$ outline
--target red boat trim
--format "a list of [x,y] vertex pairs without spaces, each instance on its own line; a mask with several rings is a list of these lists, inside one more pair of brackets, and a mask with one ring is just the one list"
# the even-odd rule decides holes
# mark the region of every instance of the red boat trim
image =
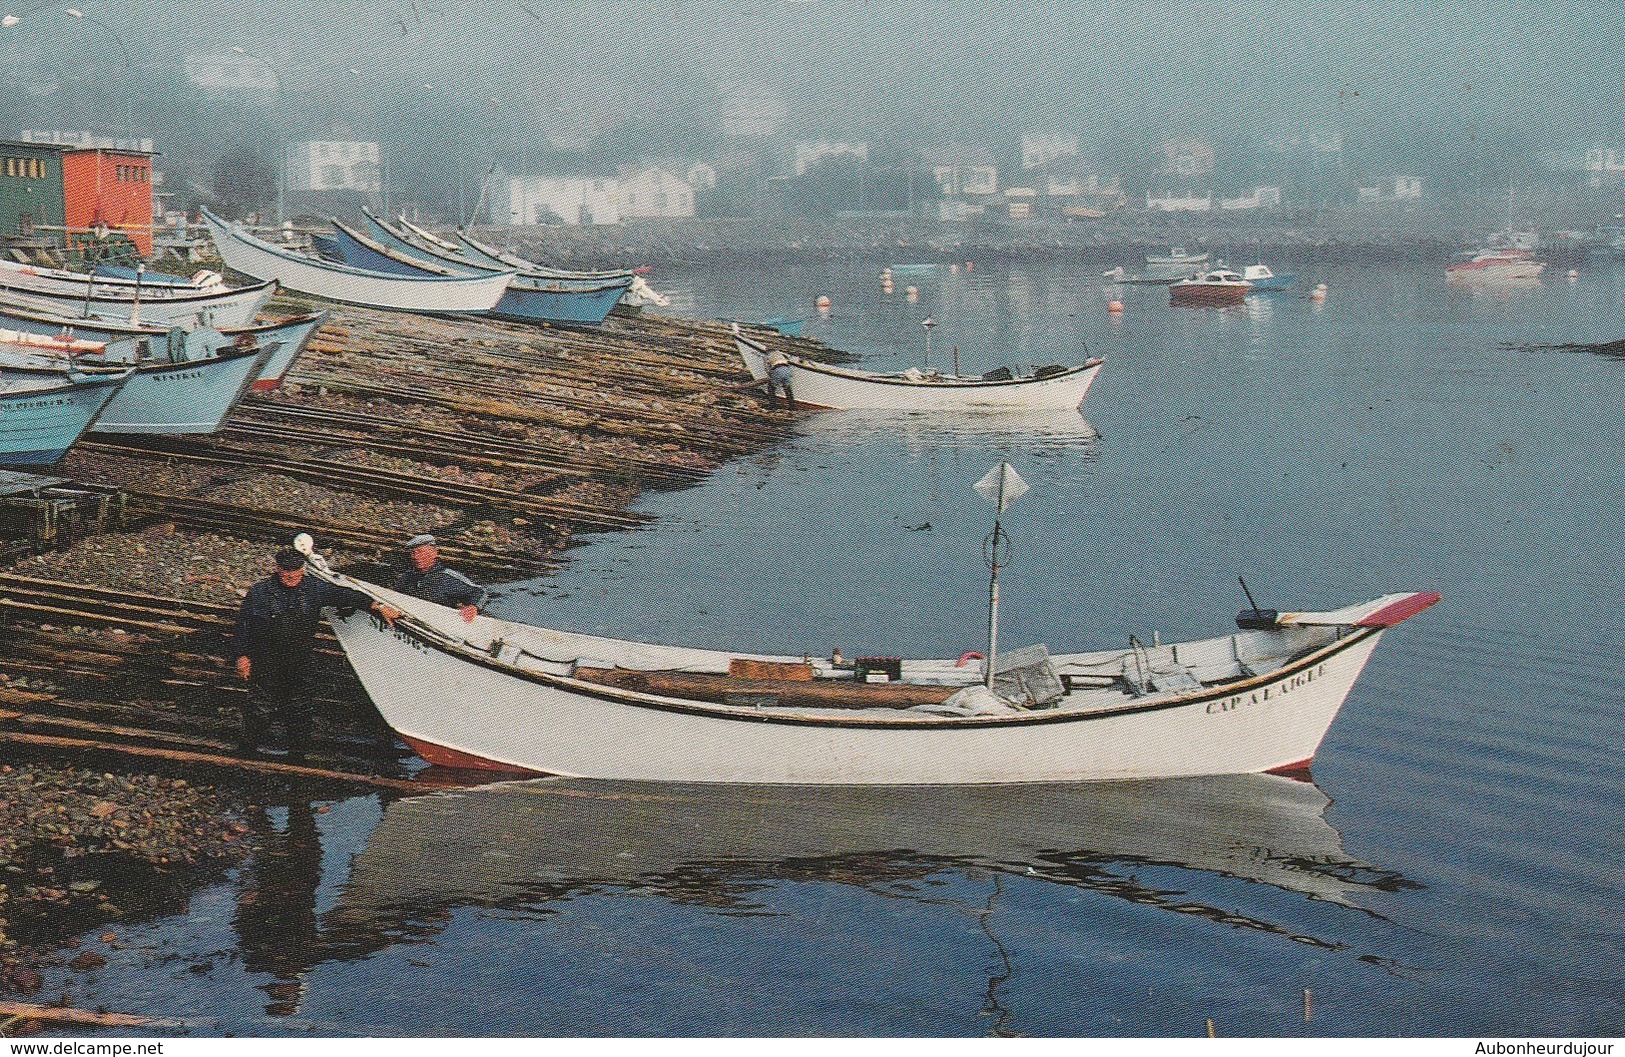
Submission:
[[1373,628],[1386,628],[1391,627],[1429,608],[1441,600],[1441,595],[1434,593],[1417,593],[1380,609],[1359,621],[1357,626]]
[[1313,756],[1296,762],[1269,769],[1265,773],[1277,775],[1304,782],[1313,782],[1310,770]]
[[515,765],[503,763],[445,747],[431,742],[401,734],[402,740],[421,758],[432,765],[463,769],[483,770],[515,774],[538,775],[545,773]]
[[[1380,629],[1359,629],[1269,674],[1203,688],[1199,693],[1141,704],[1130,704],[1080,713],[1052,711],[1029,712],[1014,716],[958,719],[876,720],[755,712],[729,712],[718,707],[610,687],[500,663],[483,652],[419,633],[408,619],[400,619],[394,624],[393,633],[462,661],[527,682],[565,690],[577,695],[629,706],[737,722],[846,728],[969,730],[991,727],[1096,721],[1176,708],[1185,708],[1268,687],[1331,660],[1336,655],[1376,634]],[[381,625],[379,618],[368,616],[377,625]]]
[[276,390],[280,385],[282,380],[279,376],[278,378],[259,378],[254,380],[250,386],[250,391],[261,392]]

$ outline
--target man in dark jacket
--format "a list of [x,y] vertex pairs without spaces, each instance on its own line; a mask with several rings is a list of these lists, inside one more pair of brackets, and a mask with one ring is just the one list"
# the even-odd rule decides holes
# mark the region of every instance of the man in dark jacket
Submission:
[[285,724],[289,755],[302,756],[308,747],[311,724],[311,691],[309,676],[324,606],[343,610],[368,609],[392,624],[401,613],[361,592],[305,575],[305,556],[290,548],[276,552],[276,573],[251,587],[243,602],[235,631],[237,673],[250,684],[250,696],[243,709],[242,739],[245,750],[255,748],[265,728],[265,711],[275,712]]
[[436,538],[428,534],[420,534],[407,541],[408,562],[396,579],[395,590],[438,604],[459,609],[464,620],[471,622],[489,599],[489,592],[464,575],[440,563]]

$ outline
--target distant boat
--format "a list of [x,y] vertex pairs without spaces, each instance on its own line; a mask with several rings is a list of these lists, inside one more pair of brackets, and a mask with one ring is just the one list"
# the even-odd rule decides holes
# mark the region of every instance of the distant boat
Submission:
[[[132,338],[166,339],[170,328],[156,323],[132,323],[64,315],[8,304],[0,299],[0,328],[46,338],[71,339],[104,344]],[[217,348],[247,339],[266,346],[276,346],[276,350],[250,386],[255,390],[271,390],[279,385],[330,314],[324,311],[290,317],[279,321],[238,328],[224,328],[209,331],[218,335]]]
[[1261,263],[1245,266],[1242,273],[1243,278],[1251,284],[1251,292],[1262,292],[1283,290],[1291,287],[1295,281],[1295,273],[1274,273],[1267,265]]
[[[489,315],[518,322],[544,322],[569,325],[596,325],[603,322],[631,282],[631,277],[590,282],[552,280],[517,274]],[[336,218],[330,218],[335,230],[331,240],[344,262],[356,267],[409,276],[471,276],[496,274],[491,268],[414,244],[394,232],[381,221],[370,222],[377,237],[359,231]]]
[[296,254],[251,235],[239,225],[228,223],[205,209],[201,213],[223,259],[230,268],[247,275],[279,281],[286,289],[362,307],[425,314],[457,314],[489,311],[501,298],[515,274],[508,272],[477,276],[405,276],[350,267]]
[[918,276],[932,274],[938,267],[937,263],[927,262],[891,265],[889,269],[895,276]]
[[53,373],[12,372],[0,369],[0,465],[48,465],[57,462],[86,431],[132,373],[128,368],[117,374],[85,375],[74,372]]
[[0,302],[65,315],[125,320],[135,318],[149,322],[183,326],[243,327],[250,323],[261,308],[279,289],[274,280],[234,289],[221,284],[198,287],[141,286],[120,279],[102,280],[85,274],[34,268],[0,260]]
[[1468,259],[1446,266],[1445,271],[1446,281],[1465,284],[1480,283],[1524,282],[1538,279],[1545,266],[1544,262],[1535,259],[1526,251],[1515,249],[1497,249],[1491,248],[1469,254]]
[[[974,378],[917,371],[877,374],[828,365],[792,356],[788,358],[796,404],[831,410],[898,410],[902,411],[1075,409],[1081,406],[1104,360],[1093,357],[1081,365],[1044,367],[1029,376],[1014,376],[1007,368]],[[753,377],[764,384],[769,380],[768,349],[742,334],[736,324],[733,332],[738,352]]]
[[1146,259],[1147,277],[1185,277],[1195,275],[1209,260],[1210,254],[1206,252],[1194,255],[1188,254],[1183,247],[1172,247],[1169,254],[1165,256],[1148,255]]
[[1170,304],[1185,306],[1221,306],[1241,303],[1251,288],[1251,284],[1236,272],[1222,269],[1201,272],[1194,277],[1180,280],[1169,286]]
[[215,347],[209,339],[220,335],[207,331],[182,332],[177,329],[161,343],[149,338],[127,339],[102,346],[80,340],[56,342],[33,335],[0,334],[0,371],[9,376],[51,377],[113,375],[127,379],[101,412],[89,431],[99,433],[169,435],[216,433],[279,346],[259,343],[246,334],[244,342]]

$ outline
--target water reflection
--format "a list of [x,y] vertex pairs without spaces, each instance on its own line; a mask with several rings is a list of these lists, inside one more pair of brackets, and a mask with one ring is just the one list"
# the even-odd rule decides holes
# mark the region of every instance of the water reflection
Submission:
[[260,987],[267,995],[266,1013],[275,1017],[297,1014],[305,992],[304,972],[324,957],[326,945],[317,921],[316,896],[322,875],[322,847],[312,800],[295,798],[286,806],[286,826],[276,827],[273,812],[259,813],[256,827],[262,848],[248,866],[239,893],[234,926],[247,970],[271,975],[274,979]]
[[994,411],[949,412],[835,411],[806,416],[796,422],[796,436],[810,440],[854,444],[877,440],[893,441],[914,455],[930,449],[967,447],[997,449],[1019,446],[1034,453],[1074,451],[1089,459],[1101,436],[1081,414],[1074,410]]
[[[357,857],[338,903],[321,921],[332,954],[355,955],[433,933],[452,910],[469,905],[538,909],[583,895],[626,891],[735,916],[771,913],[762,896],[778,880],[858,886],[888,899],[930,900],[924,881],[947,872],[996,882],[985,906],[959,907],[993,931],[999,877],[1015,876],[1091,891],[1227,926],[1270,932],[1329,949],[1337,944],[1137,879],[1147,866],[1173,867],[1256,883],[1317,900],[1358,907],[1360,894],[1413,886],[1397,874],[1351,859],[1323,813],[1329,801],[1314,784],[1273,776],[1234,776],[1159,782],[975,787],[862,788],[685,786],[542,779],[393,802]],[[997,979],[992,979],[987,1002],[997,1005]]]

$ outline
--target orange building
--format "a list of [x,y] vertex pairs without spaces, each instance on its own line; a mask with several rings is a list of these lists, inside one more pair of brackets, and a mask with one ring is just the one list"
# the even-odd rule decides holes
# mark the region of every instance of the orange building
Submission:
[[64,222],[69,234],[93,230],[100,224],[124,233],[137,247],[144,257],[152,254],[153,224],[152,153],[96,148],[70,150],[62,156],[64,191]]

